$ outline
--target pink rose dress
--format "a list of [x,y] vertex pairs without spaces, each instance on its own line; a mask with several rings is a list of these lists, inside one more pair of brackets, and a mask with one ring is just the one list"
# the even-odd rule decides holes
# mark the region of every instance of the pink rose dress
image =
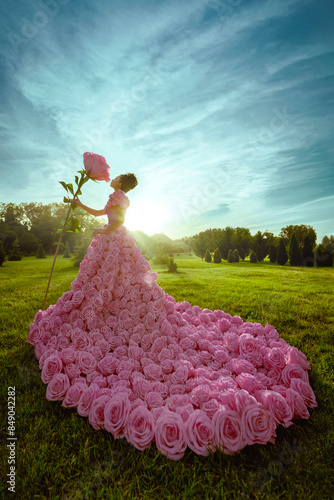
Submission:
[[[88,418],[94,429],[110,432],[116,438],[124,438],[140,451],[154,444],[163,454],[174,460],[181,459],[188,447],[196,453],[205,456],[218,449],[227,454],[232,454],[253,443],[274,443],[277,425],[290,426],[293,419],[310,417],[308,409],[318,406],[308,378],[309,363],[304,354],[283,340],[272,326],[246,322],[221,310],[202,309],[187,302],[177,302],[156,283],[157,278],[127,229],[122,224],[117,230],[95,236],[81,264],[78,275],[67,292],[45,311],[38,311],[30,327],[28,340],[34,347],[41,371],[42,381],[47,384],[46,397],[50,400],[61,400],[64,407],[77,409],[79,414]],[[122,190],[112,194],[105,208],[109,224],[117,219],[116,205],[127,210],[130,202]]]

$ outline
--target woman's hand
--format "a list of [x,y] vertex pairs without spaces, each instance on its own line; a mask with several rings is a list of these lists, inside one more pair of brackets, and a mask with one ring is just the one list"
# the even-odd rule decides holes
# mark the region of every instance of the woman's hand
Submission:
[[96,229],[95,229],[93,233],[93,237],[94,237],[99,234],[102,234],[103,232],[104,231],[100,228]]

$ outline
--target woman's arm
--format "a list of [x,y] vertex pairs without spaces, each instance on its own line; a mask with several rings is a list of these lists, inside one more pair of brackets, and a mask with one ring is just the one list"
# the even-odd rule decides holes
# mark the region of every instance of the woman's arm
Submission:
[[116,206],[117,216],[118,214],[117,220],[113,222],[106,227],[102,229],[103,228],[99,228],[94,231],[93,236],[97,234],[106,234],[116,229],[121,225],[124,223],[125,217],[125,211],[118,206]]
[[104,215],[103,210],[104,209],[96,210],[91,208],[83,204],[82,203],[78,198],[73,199],[73,203],[77,204],[79,206],[89,213],[94,216],[100,216]]

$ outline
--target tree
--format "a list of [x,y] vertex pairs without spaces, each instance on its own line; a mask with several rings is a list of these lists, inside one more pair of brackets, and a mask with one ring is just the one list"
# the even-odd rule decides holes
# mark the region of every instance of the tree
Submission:
[[266,233],[261,233],[261,231],[258,231],[253,237],[252,248],[256,254],[258,261],[263,261],[263,259],[267,256],[268,252],[268,247],[269,247]]
[[252,250],[251,249],[250,256],[250,262],[253,263],[257,263],[258,260],[257,257],[256,253]]
[[280,265],[285,265],[288,259],[288,255],[286,249],[283,239],[284,238],[281,238],[279,243],[277,255],[277,263]]
[[236,248],[233,252],[234,262],[239,262],[240,259],[238,250]]
[[208,263],[212,261],[211,255],[209,249],[207,249],[205,255],[205,261],[208,262]]
[[333,267],[333,251],[330,245],[329,245],[325,248],[322,244],[318,245],[315,251],[315,257],[316,267]]
[[249,254],[249,249],[251,245],[252,237],[249,230],[250,229],[238,227],[234,230],[234,233],[232,239],[232,243],[235,249],[237,249],[239,253],[240,258],[244,261],[245,257]]
[[289,261],[291,266],[300,266],[301,264],[301,253],[297,239],[295,233],[293,233],[291,237],[289,248]]
[[222,261],[220,252],[219,248],[215,248],[217,249],[214,252],[214,262],[217,263],[221,263],[221,261]]
[[173,273],[177,272],[177,264],[175,263],[173,258],[170,258],[169,260],[168,267],[168,271],[169,273]]
[[9,261],[20,261],[22,258],[22,253],[19,244],[18,240],[16,239],[13,244],[12,250],[10,252],[8,258]]
[[5,254],[3,243],[4,242],[0,241],[0,268],[5,260],[6,255]]
[[227,259],[229,263],[231,263],[235,262],[233,250],[231,248],[228,253],[228,255]]
[[309,235],[304,238],[304,242],[302,250],[302,266],[309,267],[314,267],[314,255]]
[[72,255],[69,254],[71,254],[69,244],[70,243],[66,242],[65,248],[63,256],[64,258],[68,258]]
[[308,225],[290,225],[281,229],[279,236],[285,240],[283,241],[287,244],[291,239],[292,234],[295,233],[297,241],[300,246],[302,245],[306,236],[309,236],[312,247],[316,244],[317,235],[313,227]]
[[271,263],[275,263],[277,260],[277,248],[272,243],[269,248],[269,255],[270,261]]
[[36,257],[36,258],[40,259],[42,258],[46,258],[46,256],[43,245],[40,243],[38,246]]

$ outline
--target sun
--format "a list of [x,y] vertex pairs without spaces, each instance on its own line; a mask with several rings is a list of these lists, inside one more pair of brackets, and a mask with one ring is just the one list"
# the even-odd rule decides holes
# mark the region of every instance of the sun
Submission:
[[125,225],[131,231],[139,230],[149,235],[164,232],[166,222],[169,218],[169,214],[164,205],[155,202],[147,201],[139,201],[134,205],[129,207],[127,211]]

